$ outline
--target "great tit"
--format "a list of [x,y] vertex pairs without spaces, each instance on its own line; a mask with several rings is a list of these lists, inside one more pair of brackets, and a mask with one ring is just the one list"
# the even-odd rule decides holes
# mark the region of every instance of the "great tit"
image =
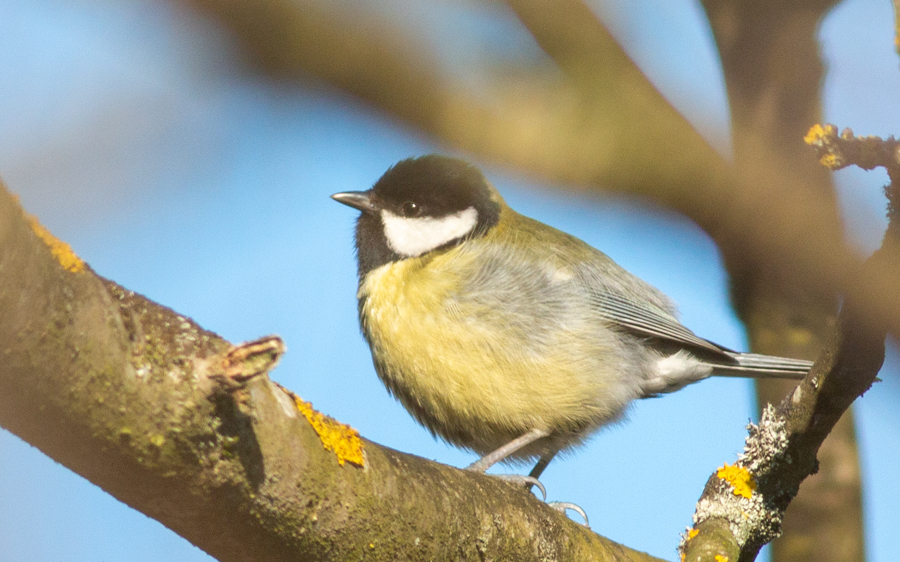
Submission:
[[336,193],[332,198],[361,211],[355,230],[359,280],[358,307],[361,330],[370,346],[376,372],[389,391],[428,431],[452,444],[485,455],[469,469],[483,471],[498,461],[539,460],[531,475],[536,479],[556,453],[579,445],[598,428],[621,418],[632,400],[671,392],[713,375],[802,379],[812,362],[731,351],[698,336],[677,321],[674,304],[663,293],[626,271],[603,253],[579,239],[513,211],[477,168],[459,159],[430,155],[401,161],[389,169],[368,191]]

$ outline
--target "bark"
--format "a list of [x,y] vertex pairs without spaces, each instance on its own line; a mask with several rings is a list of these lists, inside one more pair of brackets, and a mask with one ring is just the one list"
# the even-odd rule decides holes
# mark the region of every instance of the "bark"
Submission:
[[498,479],[445,466],[361,440],[353,430],[317,413],[300,399],[269,381],[267,374],[285,350],[279,338],[271,337],[235,346],[172,311],[94,274],[69,248],[24,214],[6,190],[0,188],[0,425],[132,507],[157,520],[219,560],[347,560],[360,559],[653,560],[649,556],[604,539],[553,510],[525,490]]

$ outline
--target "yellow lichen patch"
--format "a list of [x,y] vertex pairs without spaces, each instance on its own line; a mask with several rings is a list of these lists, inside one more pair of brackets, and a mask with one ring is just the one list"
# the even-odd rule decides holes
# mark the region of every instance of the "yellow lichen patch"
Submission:
[[361,440],[358,431],[351,427],[341,423],[313,409],[311,403],[303,401],[299,396],[289,392],[295,403],[297,408],[307,419],[318,435],[325,449],[334,452],[340,465],[346,461],[358,466],[364,466],[364,459]]
[[751,474],[747,469],[740,467],[726,464],[717,470],[717,477],[728,482],[732,485],[734,494],[747,498],[751,497],[752,493],[756,488],[756,483]]
[[720,555],[715,555],[714,560],[715,558],[715,562],[729,562],[729,560],[728,556]]
[[[840,156],[840,149],[837,144],[838,130],[834,125],[830,124],[823,125],[815,124],[810,129],[804,138],[804,142],[810,146],[816,148],[820,153],[820,164],[833,170],[840,169],[846,165],[842,156]],[[847,140],[852,140],[852,133],[846,128],[841,138]]]
[[835,168],[839,166],[840,162],[837,156],[831,153],[823,154],[819,161],[820,164],[828,168]]
[[26,213],[25,216],[29,223],[33,231],[45,244],[50,250],[53,256],[63,268],[70,272],[77,273],[84,271],[85,263],[75,254],[70,245],[58,239],[33,216]]
[[804,142],[809,145],[815,145],[821,143],[823,139],[826,135],[826,130],[819,124],[814,124],[810,129],[804,138]]
[[699,530],[695,528],[693,528],[688,531],[688,538],[689,540],[694,538],[695,537],[699,534]]

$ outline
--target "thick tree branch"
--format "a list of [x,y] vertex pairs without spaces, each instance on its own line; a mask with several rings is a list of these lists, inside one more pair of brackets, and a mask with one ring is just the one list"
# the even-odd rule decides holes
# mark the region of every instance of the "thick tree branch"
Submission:
[[156,519],[220,560],[336,560],[365,559],[652,560],[649,556],[605,540],[545,505],[525,490],[488,476],[462,471],[359,440],[355,432],[312,411],[308,405],[269,381],[267,374],[285,348],[277,337],[234,346],[182,316],[95,275],[68,247],[26,216],[0,185],[0,424],[127,504]]

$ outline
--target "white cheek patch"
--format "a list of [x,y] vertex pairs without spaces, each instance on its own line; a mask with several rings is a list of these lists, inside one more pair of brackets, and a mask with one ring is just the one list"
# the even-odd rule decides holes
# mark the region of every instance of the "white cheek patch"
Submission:
[[478,217],[477,212],[473,206],[462,211],[440,218],[423,217],[417,218],[407,218],[396,215],[386,210],[380,211],[386,239],[391,250],[404,257],[416,257],[469,233],[476,226]]

